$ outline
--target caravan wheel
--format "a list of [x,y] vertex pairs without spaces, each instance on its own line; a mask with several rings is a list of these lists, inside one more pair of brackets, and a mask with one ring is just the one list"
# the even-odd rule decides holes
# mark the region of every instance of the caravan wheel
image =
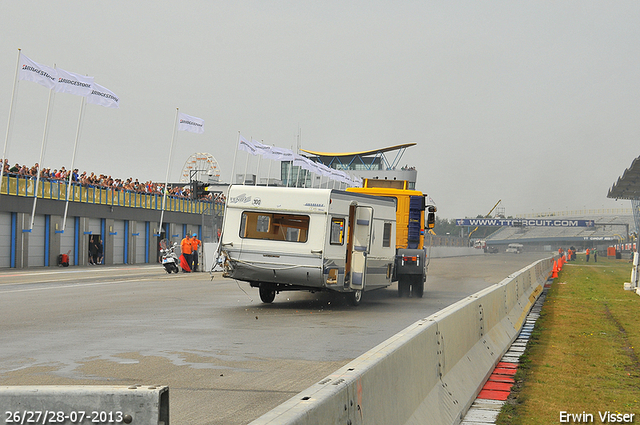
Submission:
[[271,303],[275,300],[276,293],[275,289],[273,289],[272,285],[265,283],[260,283],[259,288],[259,292],[262,302],[267,303]]
[[352,306],[356,306],[360,305],[362,298],[362,290],[356,290],[352,292],[347,294],[347,300]]

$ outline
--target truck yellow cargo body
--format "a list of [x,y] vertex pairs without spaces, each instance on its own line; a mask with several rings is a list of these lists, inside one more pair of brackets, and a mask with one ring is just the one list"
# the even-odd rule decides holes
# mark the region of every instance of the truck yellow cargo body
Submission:
[[396,239],[396,249],[409,248],[409,229],[412,224],[418,232],[412,235],[414,247],[423,248],[424,244],[424,214],[418,214],[410,219],[409,211],[412,197],[419,198],[423,198],[423,193],[415,190],[405,190],[393,188],[365,187],[360,188],[348,188],[347,191],[356,193],[360,193],[369,195],[395,198],[397,200],[396,221],[397,228]]
[[[425,200],[426,195],[419,191],[407,189],[407,181],[395,180],[364,179],[363,188],[347,188],[350,192],[395,199],[397,204],[396,215],[396,258],[394,264],[394,270],[393,281],[398,280],[398,292],[401,297],[410,293],[417,297],[422,297],[426,280],[427,268],[427,256],[425,248],[425,228],[434,228],[436,207],[427,204]],[[428,211],[427,219],[425,224],[425,210]]]

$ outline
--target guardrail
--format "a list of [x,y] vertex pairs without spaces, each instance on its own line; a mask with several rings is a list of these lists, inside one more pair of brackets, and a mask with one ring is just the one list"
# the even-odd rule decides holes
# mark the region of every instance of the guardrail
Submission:
[[462,300],[410,326],[309,388],[252,422],[251,425],[283,424],[295,425],[349,424],[408,424],[427,423],[437,425],[451,425],[459,423],[499,360],[517,336],[531,307],[540,294],[553,266],[553,257],[537,262],[510,276],[501,282]]
[[52,386],[0,386],[0,410],[5,424],[28,424],[32,423],[49,424],[79,424],[83,423],[169,425],[169,388],[165,386],[145,386],[135,385],[127,387],[101,386]]
[[[73,183],[69,198],[70,202],[79,202],[84,203],[158,210],[162,210],[163,195],[140,193],[122,189],[88,186]],[[218,202],[191,199],[173,196],[167,196],[165,211],[201,214],[211,207],[223,209],[223,204]],[[32,177],[17,177],[3,176],[2,190],[0,194],[27,197],[34,197],[36,179]],[[66,201],[67,197],[68,182],[42,180],[38,188],[38,198]]]
[[601,209],[591,209],[573,210],[540,212],[536,213],[520,214],[515,215],[516,218],[539,218],[563,216],[570,217],[596,216],[607,215],[633,215],[633,208],[603,208]]

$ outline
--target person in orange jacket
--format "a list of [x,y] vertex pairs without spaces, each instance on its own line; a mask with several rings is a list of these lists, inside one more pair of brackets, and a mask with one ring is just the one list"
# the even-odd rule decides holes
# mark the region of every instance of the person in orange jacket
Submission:
[[192,246],[191,239],[189,233],[181,240],[181,255],[184,256],[186,262],[189,267],[189,271],[183,268],[183,272],[188,272],[192,271],[191,267],[192,263]]
[[201,242],[197,237],[197,233],[192,233],[192,237],[190,240],[192,249],[191,254],[191,268],[193,272],[197,271],[198,265],[199,264],[198,257],[198,250],[201,244]]
[[586,262],[589,262],[590,253],[590,249],[588,247],[586,250]]

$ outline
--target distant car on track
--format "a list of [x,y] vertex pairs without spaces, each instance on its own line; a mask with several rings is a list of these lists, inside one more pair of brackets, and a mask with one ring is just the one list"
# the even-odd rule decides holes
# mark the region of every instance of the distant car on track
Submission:
[[512,243],[513,244],[509,244],[505,251],[507,253],[516,253],[518,254],[522,252],[523,246],[522,244]]

